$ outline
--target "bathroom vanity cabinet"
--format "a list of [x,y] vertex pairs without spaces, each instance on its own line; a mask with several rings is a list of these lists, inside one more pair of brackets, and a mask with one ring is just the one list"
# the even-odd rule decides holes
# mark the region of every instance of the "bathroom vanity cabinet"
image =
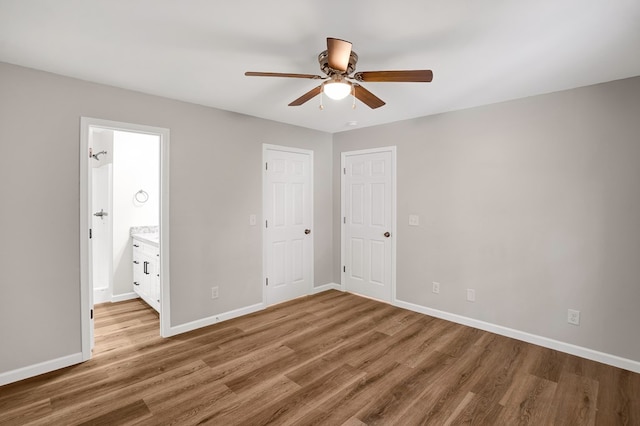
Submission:
[[132,235],[133,239],[133,287],[135,292],[148,304],[157,311],[160,312],[160,262],[159,246],[156,239],[151,235],[147,236],[143,234]]

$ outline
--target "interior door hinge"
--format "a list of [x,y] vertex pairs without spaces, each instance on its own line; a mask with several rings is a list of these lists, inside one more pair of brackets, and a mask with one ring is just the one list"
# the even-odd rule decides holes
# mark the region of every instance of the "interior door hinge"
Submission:
[[346,174],[346,168],[343,168],[343,174],[347,175]]
[[93,319],[94,317],[94,311],[92,308],[90,311],[90,319]]
[[268,278],[266,278],[266,286],[268,286]]
[[343,223],[346,224],[346,217],[343,217]]
[[343,272],[347,273],[346,272],[346,266],[343,266]]
[[265,166],[265,170],[268,170],[268,164],[266,161]]
[[268,220],[265,220],[265,228],[268,228]]
[[89,158],[93,157],[92,156],[92,147],[89,147]]
[[92,239],[92,230],[90,227],[89,232],[89,239]]

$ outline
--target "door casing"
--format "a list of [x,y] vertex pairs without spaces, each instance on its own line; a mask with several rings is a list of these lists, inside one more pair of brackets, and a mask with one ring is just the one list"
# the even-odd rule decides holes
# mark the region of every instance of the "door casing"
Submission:
[[89,245],[89,232],[91,225],[91,171],[89,154],[89,135],[91,126],[118,131],[152,134],[160,138],[160,265],[161,293],[160,336],[165,337],[170,336],[170,282],[169,235],[169,152],[170,134],[169,129],[129,123],[106,120],[88,117],[81,117],[80,124],[80,264],[81,341],[82,357],[83,362],[90,359],[93,339],[93,323],[91,317],[93,306],[92,263],[91,243]]
[[393,304],[397,303],[396,290],[396,258],[397,236],[397,163],[396,146],[383,147],[370,149],[351,151],[341,153],[341,166],[340,170],[341,182],[341,214],[340,218],[341,226],[341,263],[340,267],[341,273],[341,280],[340,289],[346,292],[346,278],[345,267],[347,267],[346,244],[346,226],[344,218],[346,217],[346,181],[345,177],[346,159],[349,156],[354,156],[385,152],[391,152],[392,171],[391,176],[392,181],[391,212],[391,232],[392,236],[391,241],[391,300],[385,302]]

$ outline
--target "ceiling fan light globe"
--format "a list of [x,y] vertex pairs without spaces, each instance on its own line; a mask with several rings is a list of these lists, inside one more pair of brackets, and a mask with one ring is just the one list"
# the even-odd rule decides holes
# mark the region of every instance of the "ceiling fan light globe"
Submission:
[[323,91],[325,95],[334,100],[340,100],[346,98],[351,92],[351,86],[349,83],[341,82],[328,82],[324,84]]

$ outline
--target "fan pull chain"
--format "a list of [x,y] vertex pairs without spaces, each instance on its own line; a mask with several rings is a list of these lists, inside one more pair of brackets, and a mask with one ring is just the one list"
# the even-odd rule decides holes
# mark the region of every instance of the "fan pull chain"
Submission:
[[323,82],[322,87],[320,93],[320,103],[319,108],[320,110],[324,110],[323,101],[324,84]]
[[356,86],[354,85],[352,85],[352,99],[353,97],[352,109],[356,110],[356,99],[355,94]]

